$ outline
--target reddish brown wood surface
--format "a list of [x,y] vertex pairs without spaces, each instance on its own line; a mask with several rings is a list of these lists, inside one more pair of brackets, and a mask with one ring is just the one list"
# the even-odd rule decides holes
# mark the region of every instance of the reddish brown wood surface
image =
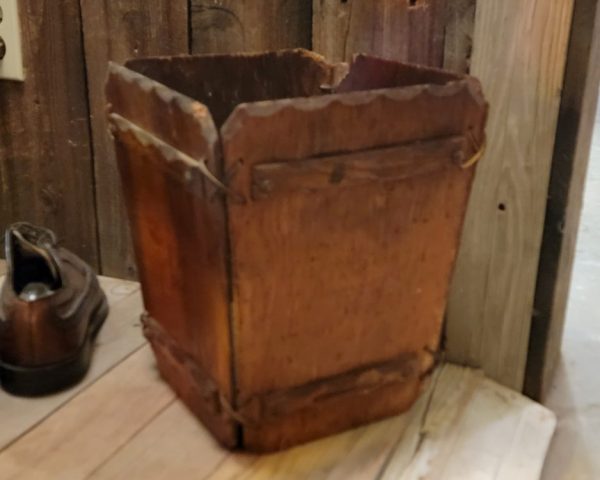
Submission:
[[[231,356],[225,254],[227,247],[225,235],[223,202],[201,172],[198,163],[201,159],[214,169],[217,147],[217,132],[205,107],[125,68],[113,67],[107,90],[119,165],[129,216],[145,306],[150,315],[163,325],[166,332],[215,384],[226,399],[232,399]],[[236,438],[232,422],[226,418],[218,419],[206,413],[201,395],[193,400],[201,405],[194,409],[211,427],[221,441],[230,446],[235,444]],[[163,374],[171,377],[172,383],[180,386],[186,383],[177,379],[178,371],[159,344],[155,343]],[[177,389],[181,396],[186,398],[187,392]]]
[[[228,207],[235,303],[234,318],[239,402],[255,394],[288,388],[344,372],[365,364],[380,362],[406,352],[416,352],[424,366],[431,364],[431,352],[437,350],[449,279],[472,176],[456,167],[384,186],[375,182],[347,189],[330,189],[313,192],[291,191],[285,195]],[[251,198],[251,167],[270,161],[288,162],[343,151],[349,152],[463,133],[472,128],[480,142],[484,108],[466,81],[447,86],[413,87],[396,91],[352,93],[344,97],[332,96],[239,106],[222,128],[226,171],[236,171],[229,179],[232,190]],[[322,417],[298,414],[265,426],[244,441],[258,449],[285,444],[289,435],[301,437],[307,432],[321,432]],[[347,423],[357,422],[367,414],[356,409],[344,410]],[[285,132],[296,132],[292,138]]]
[[[461,168],[481,147],[487,108],[476,81],[432,70],[410,68],[368,57],[359,57],[345,80],[330,94],[322,95],[322,84],[331,84],[338,69],[310,53],[297,51],[246,57],[213,57],[146,60],[129,63],[130,67],[212,107],[221,131],[222,167],[215,130],[206,107],[123,67],[113,67],[108,89],[118,153],[134,235],[146,305],[156,324],[149,320],[147,330],[159,359],[161,371],[187,403],[228,446],[234,442],[232,422],[242,427],[241,446],[260,451],[278,449],[399,412],[413,401],[438,349],[447,293],[474,170]],[[271,195],[256,195],[256,175],[284,186]],[[227,186],[216,187],[199,165],[203,160]],[[310,176],[294,175],[304,164],[313,166]],[[219,391],[227,381],[235,394],[219,397]],[[340,177],[339,165],[349,167],[347,181]],[[223,197],[227,204],[227,217],[221,211]],[[231,328],[231,351],[225,343]]]

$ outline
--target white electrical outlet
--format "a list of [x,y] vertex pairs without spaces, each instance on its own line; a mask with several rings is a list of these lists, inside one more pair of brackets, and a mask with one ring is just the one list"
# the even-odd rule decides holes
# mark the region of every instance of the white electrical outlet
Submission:
[[24,75],[19,17],[18,12],[18,0],[0,0],[0,58],[0,81],[4,79],[9,80],[24,81]]

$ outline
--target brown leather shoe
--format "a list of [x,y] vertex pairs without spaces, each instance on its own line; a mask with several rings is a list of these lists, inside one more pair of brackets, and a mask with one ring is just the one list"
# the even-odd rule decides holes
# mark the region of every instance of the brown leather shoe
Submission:
[[109,312],[106,297],[100,287],[96,276],[89,266],[74,254],[56,245],[55,235],[49,230],[26,223],[12,225],[6,232],[6,255],[8,271],[0,296],[0,380],[7,391],[19,395],[39,395],[63,389],[79,381],[86,373],[89,368],[94,340]]

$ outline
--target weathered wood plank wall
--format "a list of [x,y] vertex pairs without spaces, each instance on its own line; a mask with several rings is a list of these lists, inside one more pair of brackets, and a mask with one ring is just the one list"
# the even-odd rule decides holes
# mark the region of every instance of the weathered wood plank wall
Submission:
[[477,0],[471,73],[481,79],[486,96],[491,105],[487,151],[478,171],[472,195],[448,308],[447,347],[450,360],[482,367],[490,377],[519,391],[523,386],[540,247],[543,229],[548,187],[573,6],[573,0],[503,0]]
[[[450,303],[447,344],[451,359],[483,367],[490,376],[518,389],[523,383],[528,346],[532,348],[529,371],[547,380],[559,344],[581,199],[579,191],[583,181],[598,79],[597,38],[591,44],[597,0],[503,0],[235,0],[125,0],[98,2],[91,0],[64,0],[58,9],[51,0],[21,0],[22,22],[28,78],[24,84],[0,81],[0,228],[20,218],[52,226],[68,246],[106,274],[133,278],[135,271],[111,145],[105,129],[103,87],[107,60],[158,54],[253,51],[291,47],[311,47],[334,60],[347,60],[357,51],[464,71],[470,69],[481,78],[492,105],[488,152],[478,175]],[[574,1],[577,6],[559,127],[563,132],[553,156],[552,150]],[[540,279],[535,303],[544,319],[534,321],[532,343],[529,335],[536,277]],[[551,197],[539,270],[538,263],[549,182]],[[564,230],[559,233],[553,225],[564,218]],[[586,90],[578,91],[578,82],[586,78]]]
[[80,0],[81,4],[89,96],[91,129],[93,142],[99,247],[102,271],[105,275],[134,278],[136,273],[128,225],[122,200],[120,182],[115,160],[112,141],[109,137],[107,126],[104,87],[107,75],[107,65],[109,60],[120,62],[136,57],[187,53],[189,46],[187,0],[124,0],[105,2],[94,0]]
[[24,61],[27,71],[27,82],[0,81],[0,227],[4,228],[11,222],[23,220],[44,224],[54,229],[67,245],[93,265],[98,265],[93,173],[91,159],[85,69],[82,50],[79,0],[63,0],[57,9],[53,2],[36,0],[19,1],[24,53]]
[[193,53],[223,53],[260,51],[286,48],[311,47],[311,0],[254,0],[250,1],[236,0],[191,0],[191,44]]

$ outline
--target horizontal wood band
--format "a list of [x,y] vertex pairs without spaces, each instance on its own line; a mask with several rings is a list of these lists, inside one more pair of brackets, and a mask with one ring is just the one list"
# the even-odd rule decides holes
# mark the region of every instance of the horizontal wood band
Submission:
[[353,398],[372,393],[381,388],[396,384],[402,384],[421,376],[419,355],[413,351],[401,355],[388,361],[364,366],[348,372],[333,376],[316,380],[307,384],[288,389],[269,392],[251,397],[241,401],[237,411],[247,423],[254,424],[273,421],[292,414],[300,410],[317,406],[326,401],[342,397],[349,397]]
[[329,188],[355,186],[378,181],[399,181],[420,175],[429,174],[448,166],[460,167],[468,158],[469,142],[462,135],[383,148],[283,162],[272,162],[255,165],[252,170],[252,199],[257,200],[280,194],[298,191],[315,191]]
[[[371,393],[380,388],[394,384],[400,384],[427,375],[433,367],[435,354],[428,352],[409,352],[384,362],[368,365],[337,375],[316,380],[305,385],[269,392],[240,399],[237,408],[221,394],[215,381],[200,367],[195,359],[178,345],[156,320],[147,314],[142,314],[142,320],[145,335],[152,345],[159,344],[170,351],[172,357],[178,361],[189,376],[188,381],[194,382],[190,387],[202,393],[206,408],[218,415],[227,418],[243,425],[253,426],[279,419],[303,409],[314,407],[328,400],[345,396],[354,397]],[[429,367],[423,373],[424,364]],[[423,355],[429,357],[425,361]]]

